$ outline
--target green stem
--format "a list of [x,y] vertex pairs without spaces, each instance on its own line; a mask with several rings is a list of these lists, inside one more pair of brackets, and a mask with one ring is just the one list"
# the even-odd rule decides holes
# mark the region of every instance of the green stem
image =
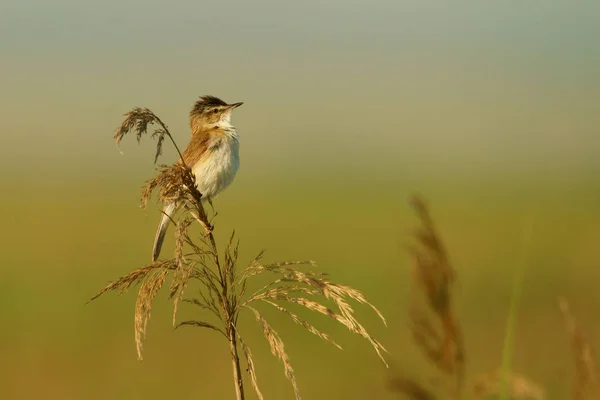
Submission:
[[510,400],[510,383],[509,383],[512,366],[518,311],[520,305],[523,289],[523,285],[527,264],[528,255],[527,252],[529,243],[531,239],[533,224],[533,216],[524,222],[523,231],[523,243],[521,253],[520,261],[514,278],[507,322],[502,353],[501,376],[501,391],[500,400]]

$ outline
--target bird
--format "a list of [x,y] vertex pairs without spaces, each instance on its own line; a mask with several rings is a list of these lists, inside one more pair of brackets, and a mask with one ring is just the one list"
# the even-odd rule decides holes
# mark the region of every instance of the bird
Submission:
[[[195,178],[196,187],[201,194],[203,201],[208,201],[212,206],[212,200],[232,183],[239,169],[240,164],[239,149],[239,138],[237,130],[231,123],[231,115],[233,110],[243,104],[242,102],[229,104],[213,95],[203,95],[195,102],[189,114],[191,133],[191,138],[177,163],[182,163],[190,169]],[[162,211],[163,215],[157,230],[155,237],[151,262],[155,262],[158,258],[171,217],[178,207],[175,201],[165,205]]]

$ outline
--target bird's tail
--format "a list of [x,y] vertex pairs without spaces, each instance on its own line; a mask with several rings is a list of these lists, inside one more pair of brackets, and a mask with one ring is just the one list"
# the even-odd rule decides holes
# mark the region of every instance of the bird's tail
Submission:
[[163,215],[157,230],[154,243],[152,258],[152,262],[155,262],[159,256],[164,239],[171,217],[175,209],[175,203],[169,203],[163,210]]

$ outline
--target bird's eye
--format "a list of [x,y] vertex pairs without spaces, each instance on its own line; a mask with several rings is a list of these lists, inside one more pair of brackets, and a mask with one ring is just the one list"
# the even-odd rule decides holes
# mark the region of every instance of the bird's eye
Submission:
[[214,109],[213,112],[215,114],[216,114],[220,111],[218,109]]

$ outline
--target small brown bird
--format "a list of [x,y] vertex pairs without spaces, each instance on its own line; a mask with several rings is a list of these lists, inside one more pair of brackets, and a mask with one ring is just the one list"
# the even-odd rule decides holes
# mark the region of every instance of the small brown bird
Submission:
[[[195,177],[197,189],[202,195],[202,199],[210,202],[233,181],[240,165],[239,152],[239,143],[237,130],[231,123],[231,114],[233,109],[242,106],[242,102],[229,104],[214,96],[207,95],[201,97],[195,104],[190,113],[191,139],[182,154],[183,161],[192,171]],[[155,237],[152,259],[153,263],[158,258],[168,225],[170,219],[176,208],[176,203],[170,203],[163,208],[163,215]]]

